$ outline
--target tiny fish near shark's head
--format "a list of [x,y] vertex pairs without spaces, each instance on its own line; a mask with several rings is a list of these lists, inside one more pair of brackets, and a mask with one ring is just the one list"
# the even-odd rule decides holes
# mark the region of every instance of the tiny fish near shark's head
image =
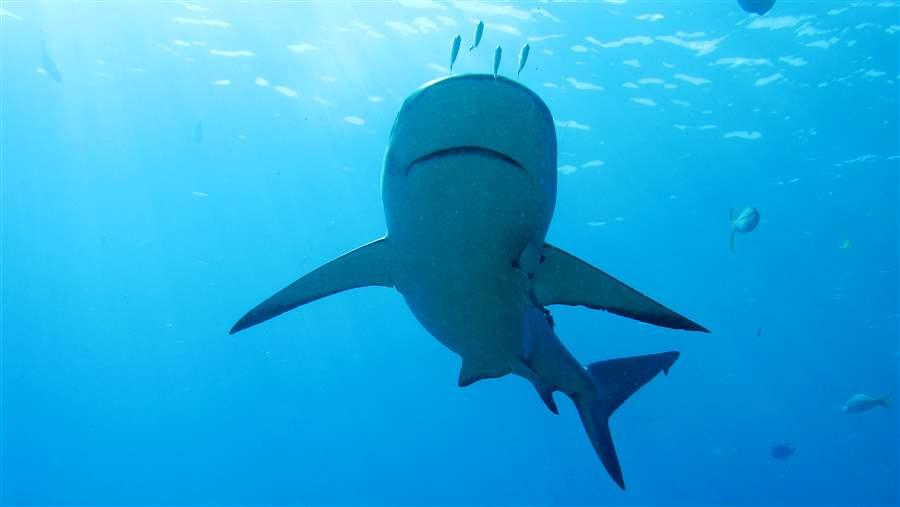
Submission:
[[[382,187],[386,210],[418,212],[419,204],[406,202],[409,196],[429,195],[434,198],[436,193],[451,192],[460,206],[510,210],[521,205],[540,210],[539,216],[532,217],[538,229],[546,232],[555,205],[556,193],[556,134],[551,114],[544,102],[532,91],[515,80],[483,74],[466,74],[437,80],[426,84],[405,101],[394,122],[384,163]],[[391,213],[388,213],[388,229],[392,228]],[[423,186],[430,187],[432,191],[424,191]]]

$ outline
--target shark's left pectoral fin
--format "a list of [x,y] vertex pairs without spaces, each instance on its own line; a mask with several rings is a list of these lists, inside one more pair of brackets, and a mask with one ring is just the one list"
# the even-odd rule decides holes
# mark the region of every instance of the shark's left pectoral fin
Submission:
[[378,286],[393,287],[391,275],[392,255],[387,238],[381,238],[349,252],[316,269],[269,298],[251,310],[236,323],[229,333],[232,334],[270,319],[297,307],[315,300],[350,289],[368,286]]
[[561,304],[599,309],[648,323],[664,327],[686,330],[708,332],[704,327],[678,314],[587,263],[566,252],[546,243],[542,249],[543,259],[534,278],[534,296],[541,305]]

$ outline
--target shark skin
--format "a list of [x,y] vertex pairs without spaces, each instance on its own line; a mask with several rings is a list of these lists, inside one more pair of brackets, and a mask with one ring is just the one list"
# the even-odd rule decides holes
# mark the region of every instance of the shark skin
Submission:
[[705,328],[654,301],[589,264],[545,242],[556,201],[557,170],[556,133],[550,110],[534,92],[512,79],[472,73],[429,82],[405,100],[392,128],[381,179],[387,234],[316,269],[252,309],[233,326],[232,333],[251,327],[299,306],[348,289],[367,286],[393,287],[400,293],[419,322],[434,337],[463,360],[458,382],[462,388],[483,379],[500,377],[513,373],[530,381],[549,410],[558,413],[552,393],[561,391],[573,400],[595,450],[612,479],[624,490],[624,481],[609,430],[608,418],[627,398],[660,372],[666,373],[679,355],[674,352],[603,361],[583,367],[557,337],[547,305],[583,305],[668,328],[707,332]]

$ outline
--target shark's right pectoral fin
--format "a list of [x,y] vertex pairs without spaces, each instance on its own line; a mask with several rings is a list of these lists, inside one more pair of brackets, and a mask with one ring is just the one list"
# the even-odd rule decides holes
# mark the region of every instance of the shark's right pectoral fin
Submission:
[[367,286],[393,287],[391,275],[392,255],[387,238],[381,238],[358,248],[335,259],[304,276],[266,300],[251,310],[236,323],[229,333],[232,334],[270,319],[304,304],[345,290]]
[[543,259],[534,278],[534,295],[537,302],[544,306],[558,304],[587,307],[606,311],[659,326],[677,329],[708,332],[706,328],[678,314],[587,263],[566,252],[546,243],[542,251]]

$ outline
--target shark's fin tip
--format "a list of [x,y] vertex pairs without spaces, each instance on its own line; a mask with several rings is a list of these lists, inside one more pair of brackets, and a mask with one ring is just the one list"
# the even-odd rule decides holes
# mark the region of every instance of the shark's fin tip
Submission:
[[393,286],[391,275],[391,251],[386,238],[380,238],[355,249],[331,261],[302,277],[258,305],[242,317],[231,330],[232,334],[261,323],[295,308],[324,297],[350,289],[368,286]]
[[543,250],[545,259],[535,277],[534,292],[537,301],[543,306],[561,304],[599,309],[654,325],[675,329],[708,332],[704,327],[673,311],[582,260],[552,245],[545,244]]

